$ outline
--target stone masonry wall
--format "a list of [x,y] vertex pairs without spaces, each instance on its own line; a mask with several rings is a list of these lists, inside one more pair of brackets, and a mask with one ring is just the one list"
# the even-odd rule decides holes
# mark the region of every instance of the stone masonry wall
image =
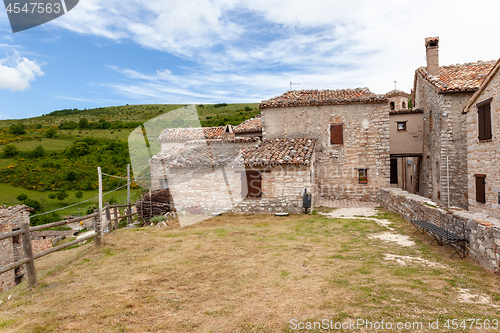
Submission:
[[[469,210],[473,212],[478,212],[500,218],[500,73],[496,72],[484,89],[475,99],[474,103],[467,111],[467,131],[468,153],[468,174]],[[478,138],[478,108],[474,105],[489,99],[492,98],[491,103],[491,115],[492,139],[480,142]],[[475,174],[486,174],[486,203],[480,203],[476,201],[476,193]]]
[[[448,202],[448,193],[450,193],[450,205],[466,209],[468,205],[467,159],[466,126],[466,117],[462,113],[463,109],[473,93],[457,93],[439,94],[435,88],[417,73],[414,107],[424,110],[424,133],[423,138],[424,152],[422,162],[422,173],[420,179],[420,194],[446,206]],[[449,190],[448,187],[448,175],[449,177]]]
[[[261,110],[263,127],[263,134],[266,139],[278,137],[305,137],[317,139],[315,168],[314,169],[315,188],[313,192],[318,194],[322,198],[336,200],[340,199],[375,200],[378,196],[380,188],[388,186],[390,173],[389,138],[389,104],[381,104],[360,104],[321,106],[309,106],[278,108],[266,108]],[[330,128],[331,124],[343,124],[344,145],[332,145],[330,139]],[[368,169],[368,184],[359,183],[358,169]]]
[[[29,214],[28,207],[23,205],[19,205],[6,208],[0,207],[0,234],[7,233],[12,231],[20,227],[22,223],[29,223]],[[19,236],[16,243],[12,238],[0,241],[0,265],[6,265],[19,260],[23,256],[21,242],[21,237]],[[0,292],[8,289],[16,285],[15,278],[15,271],[12,270],[0,275]],[[24,264],[17,272],[19,276],[23,275],[25,271]]]
[[469,257],[477,261],[484,267],[497,273],[500,273],[500,220],[492,218],[484,219],[479,215],[460,210],[447,210],[439,206],[434,202],[424,197],[406,192],[400,189],[390,188],[381,189],[381,203],[383,207],[403,217],[409,221],[418,219],[432,223],[450,231],[460,236],[464,236],[469,242],[470,251]]
[[[265,169],[254,169],[261,171],[262,179],[262,198],[243,198],[242,175],[245,175],[245,168],[225,168],[225,176],[221,169],[214,169],[202,168],[198,169],[190,168],[180,168],[163,171],[161,165],[156,165],[152,161],[152,189],[157,190],[161,188],[161,183],[158,179],[168,178],[171,192],[176,210],[180,212],[194,206],[200,206],[205,213],[227,212],[240,213],[272,213],[282,211],[292,213],[302,213],[302,196],[305,188],[311,191],[312,183],[312,167],[289,167],[275,166]],[[228,195],[229,189],[232,196]]]

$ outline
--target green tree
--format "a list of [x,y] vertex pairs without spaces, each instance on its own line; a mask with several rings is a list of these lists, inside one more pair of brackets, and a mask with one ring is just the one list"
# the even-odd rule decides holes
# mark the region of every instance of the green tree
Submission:
[[81,129],[85,129],[89,127],[89,123],[87,119],[85,118],[81,118],[79,122],[78,127]]
[[63,190],[59,190],[56,195],[56,198],[62,203],[63,200],[67,197],[68,197],[68,193],[67,192]]
[[3,157],[6,158],[10,158],[16,156],[19,152],[19,150],[14,145],[10,144],[3,147]]
[[56,193],[52,193],[48,195],[49,199],[56,199]]
[[23,193],[23,194],[18,195],[16,198],[18,201],[23,202],[29,197],[27,195]]
[[83,197],[83,193],[82,191],[78,191],[76,192],[75,193],[75,197],[79,199]]

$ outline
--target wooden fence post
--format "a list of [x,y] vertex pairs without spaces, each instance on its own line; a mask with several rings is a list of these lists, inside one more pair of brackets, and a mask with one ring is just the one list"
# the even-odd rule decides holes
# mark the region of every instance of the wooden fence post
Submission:
[[110,234],[113,230],[113,226],[111,218],[110,209],[109,203],[106,203],[105,210],[106,220],[108,227],[108,231]]
[[29,281],[29,287],[37,287],[37,279],[32,246],[31,234],[29,229],[30,227],[28,223],[24,223],[21,225],[21,229],[23,232],[22,237],[23,249],[25,257],[29,259],[29,261],[26,265],[27,272]]
[[115,229],[118,229],[119,225],[119,221],[118,216],[120,215],[118,215],[119,213],[117,205],[115,203],[114,210],[114,218],[115,224],[114,222]]
[[98,247],[102,246],[102,240],[101,225],[102,216],[101,216],[98,214],[99,210],[98,209],[94,210],[94,214],[98,213],[97,214],[97,216],[94,215],[94,230],[97,234],[94,239],[95,246]]
[[131,213],[132,215],[131,205],[132,204],[128,203],[127,210],[127,223],[130,224],[132,223],[132,218]]

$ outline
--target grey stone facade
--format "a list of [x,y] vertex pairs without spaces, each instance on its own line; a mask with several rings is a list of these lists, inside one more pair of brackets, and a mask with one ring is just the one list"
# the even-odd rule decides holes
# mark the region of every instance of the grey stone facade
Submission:
[[[261,107],[264,138],[283,137],[309,137],[317,139],[316,158],[314,173],[315,188],[313,193],[319,197],[333,200],[346,199],[353,199],[369,201],[377,199],[380,188],[387,186],[389,179],[389,117],[388,100],[374,103],[353,103],[341,105],[301,106],[271,108]],[[330,143],[330,126],[334,124],[343,124],[344,141],[342,145]],[[359,169],[368,169],[368,182],[360,185],[359,178]]]
[[[467,145],[468,177],[469,211],[481,213],[498,218],[500,218],[500,62],[498,62],[483,84],[470,100],[465,109],[467,122]],[[491,139],[485,140],[480,140],[478,127],[479,125],[478,105],[487,101],[490,105]],[[485,175],[485,203],[478,202],[476,190],[476,177],[479,173]]]
[[500,220],[492,218],[485,219],[482,215],[474,214],[461,210],[448,210],[440,206],[436,203],[424,197],[406,192],[400,189],[382,189],[380,197],[382,206],[387,209],[396,213],[403,217],[408,221],[417,219],[426,221],[441,227],[467,239],[469,243],[469,257],[477,261],[484,267],[497,273],[500,273]]
[[[31,208],[24,205],[18,205],[6,208],[4,207],[0,207],[0,234],[7,233],[19,229],[22,223],[29,223],[29,216]],[[0,265],[6,265],[17,261],[23,257],[21,238],[19,235],[18,237],[6,239],[0,242]],[[24,265],[16,270],[12,270],[0,275],[0,292],[8,289],[14,286],[25,278],[25,270]]]

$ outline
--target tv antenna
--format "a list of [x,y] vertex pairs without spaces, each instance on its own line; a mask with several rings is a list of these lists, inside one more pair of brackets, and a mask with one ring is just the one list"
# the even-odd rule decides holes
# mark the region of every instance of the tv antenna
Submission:
[[295,85],[300,85],[300,83],[293,83],[291,80],[290,83],[290,90],[292,90],[292,86]]

